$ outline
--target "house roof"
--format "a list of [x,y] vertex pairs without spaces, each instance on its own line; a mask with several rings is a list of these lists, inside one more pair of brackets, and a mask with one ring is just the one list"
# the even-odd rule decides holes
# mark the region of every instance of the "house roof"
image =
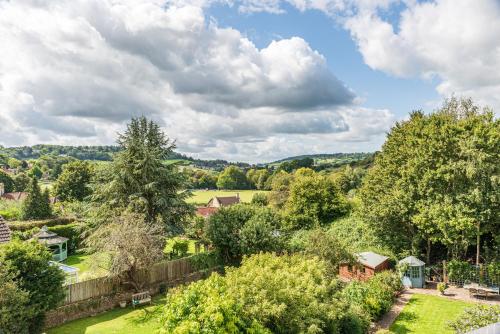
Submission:
[[28,195],[28,193],[26,192],[12,192],[8,193],[4,193],[1,197],[8,200],[16,200],[14,201],[24,200]]
[[214,207],[198,207],[196,210],[196,214],[200,215],[204,217],[208,217],[216,212],[217,212],[218,208]]
[[36,240],[41,243],[48,245],[60,244],[69,240],[68,238],[63,237],[59,236],[55,233],[48,230],[47,226],[43,226],[40,232],[37,233],[31,238]]
[[3,221],[3,217],[0,216],[0,243],[5,243],[10,241],[11,239],[11,233],[10,229],[5,221]]
[[425,264],[426,263],[417,258],[413,256],[409,256],[399,261],[400,264],[407,264],[410,266],[424,266]]
[[[222,206],[228,206],[234,204],[236,204],[240,202],[240,200],[239,196],[217,197],[219,196],[215,197],[219,202],[221,205]],[[212,198],[211,202],[213,200]]]
[[388,260],[388,257],[372,252],[364,252],[360,253],[357,253],[356,256],[358,257],[358,261],[363,265],[374,269],[376,268],[383,263]]

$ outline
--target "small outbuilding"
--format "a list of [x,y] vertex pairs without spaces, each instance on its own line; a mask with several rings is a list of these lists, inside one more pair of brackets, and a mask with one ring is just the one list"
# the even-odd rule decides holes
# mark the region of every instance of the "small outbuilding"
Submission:
[[415,288],[423,288],[425,284],[425,263],[419,259],[413,256],[409,256],[399,261],[399,266],[405,265],[408,267],[404,274],[402,279],[403,283],[406,287]]
[[339,272],[339,276],[344,279],[350,280],[351,279],[366,280],[378,273],[385,270],[389,269],[389,258],[385,256],[372,252],[363,252],[355,254],[357,258],[357,263],[353,265],[348,264],[344,264],[340,265]]
[[34,235],[31,240],[36,240],[41,243],[45,245],[52,251],[53,255],[53,260],[59,262],[65,260],[67,257],[67,246],[68,238],[59,236],[55,233],[48,230],[47,226],[43,226],[40,232]]

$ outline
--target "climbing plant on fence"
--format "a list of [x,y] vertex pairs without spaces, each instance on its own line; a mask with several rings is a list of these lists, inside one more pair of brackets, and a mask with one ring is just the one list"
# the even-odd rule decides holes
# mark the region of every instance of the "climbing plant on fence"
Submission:
[[448,278],[451,283],[459,285],[470,282],[497,286],[500,284],[500,263],[496,262],[479,266],[469,264],[468,262],[455,260],[451,260],[447,265]]

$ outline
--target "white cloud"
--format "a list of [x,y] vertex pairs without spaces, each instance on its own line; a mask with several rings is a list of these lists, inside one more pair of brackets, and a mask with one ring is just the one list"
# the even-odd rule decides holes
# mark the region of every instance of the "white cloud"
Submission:
[[423,78],[437,78],[439,82],[437,89],[439,93],[446,97],[454,93],[474,98],[481,103],[488,104],[500,111],[500,37],[500,2],[493,0],[472,1],[464,0],[438,0],[429,2],[410,4],[400,15],[400,21],[397,29],[378,15],[376,11],[360,13],[348,19],[345,24],[356,41],[365,61],[370,67],[401,77],[419,76]]
[[[39,1],[18,0],[0,3],[0,109],[1,145],[16,145],[51,142],[55,143],[80,144],[112,143],[117,133],[131,116],[145,115],[158,121],[172,138],[176,138],[180,149],[205,157],[221,157],[254,161],[286,152],[274,148],[284,143],[283,150],[306,152],[310,147],[320,147],[325,151],[333,151],[330,141],[367,141],[375,137],[381,138],[392,121],[386,113],[359,108],[354,104],[355,96],[328,68],[324,57],[310,47],[306,41],[297,37],[274,41],[261,50],[235,29],[221,27],[206,19],[204,11],[205,1],[174,1],[170,2],[129,0],[69,0]],[[356,132],[362,120],[367,120],[377,128],[363,136]],[[347,110],[365,115],[364,119],[351,118]],[[318,146],[315,140],[320,137],[329,139]]]

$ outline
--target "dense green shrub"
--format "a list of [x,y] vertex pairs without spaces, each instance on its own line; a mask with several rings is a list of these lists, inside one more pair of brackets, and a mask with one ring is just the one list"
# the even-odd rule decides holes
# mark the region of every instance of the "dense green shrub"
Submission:
[[28,195],[23,202],[21,211],[21,215],[22,219],[26,220],[35,219],[43,219],[48,218],[52,216],[52,208],[51,208],[48,190],[46,189],[42,192],[38,183],[37,178],[33,177],[30,182],[27,188]]
[[175,333],[180,334],[203,333],[211,334],[222,333],[250,333],[254,334],[271,333],[260,324],[245,314],[242,304],[229,293],[227,292],[228,287],[225,279],[217,274],[212,274],[208,279],[194,283],[186,287],[177,288],[167,296],[167,301],[163,316],[161,321],[162,325],[161,333]]
[[30,318],[27,322],[29,333],[40,333],[43,326],[45,316],[45,312],[57,306],[62,299],[64,299],[65,293],[62,285],[64,281],[64,273],[56,266],[51,265],[49,262],[52,258],[52,254],[47,250],[45,246],[35,242],[27,242],[13,241],[0,247],[0,264],[11,277],[19,289],[26,291],[29,295],[29,301],[24,310],[30,313]]
[[449,322],[448,326],[458,334],[462,334],[467,333],[473,330],[495,323],[500,322],[500,306],[496,305],[476,305],[469,308],[465,309],[463,313],[459,316],[458,316],[456,320]]
[[189,248],[189,239],[184,238],[180,237],[176,237],[172,239],[166,245],[164,249],[164,253],[172,258],[181,258],[186,256],[188,252]]
[[9,228],[13,231],[25,231],[30,230],[36,227],[41,228],[45,226],[49,227],[59,225],[66,225],[74,223],[76,219],[64,217],[59,217],[57,218],[47,219],[43,220],[21,221],[9,222],[8,224]]
[[28,333],[28,324],[32,314],[32,310],[28,307],[29,297],[28,293],[24,290],[20,289],[14,280],[14,276],[12,273],[8,272],[5,266],[0,265],[0,333],[17,333],[21,334]]
[[467,262],[466,261],[452,260],[447,263],[447,267],[448,277],[450,281],[457,282],[463,282],[466,280],[470,280],[476,276],[476,269]]
[[6,173],[2,170],[0,170],[0,183],[3,183],[4,185],[4,191],[7,192],[12,192],[14,188],[14,181],[10,175]]
[[210,252],[200,253],[190,256],[188,259],[191,264],[195,270],[204,270],[213,268],[218,267],[223,265],[223,262],[221,258],[219,253],[212,251]]
[[298,254],[278,256],[268,253],[261,253],[249,257],[245,257],[240,267],[228,269],[225,278],[215,273],[207,280],[197,282],[185,287],[176,289],[168,295],[167,305],[162,319],[163,333],[306,333],[361,334],[366,333],[369,321],[360,308],[348,306],[338,294],[341,287],[340,283],[328,276],[327,265],[321,260]]
[[255,193],[252,198],[251,203],[255,205],[266,206],[268,205],[268,198],[266,193]]
[[374,276],[365,282],[357,281],[351,281],[342,292],[342,294],[346,301],[351,304],[357,305],[363,309],[368,314],[372,320],[378,319],[390,309],[394,300],[396,293],[402,289],[402,284],[398,275],[389,271],[385,271]]
[[7,220],[16,220],[20,218],[21,216],[21,208],[22,202],[18,201],[9,200],[1,199],[0,202],[0,216]]

